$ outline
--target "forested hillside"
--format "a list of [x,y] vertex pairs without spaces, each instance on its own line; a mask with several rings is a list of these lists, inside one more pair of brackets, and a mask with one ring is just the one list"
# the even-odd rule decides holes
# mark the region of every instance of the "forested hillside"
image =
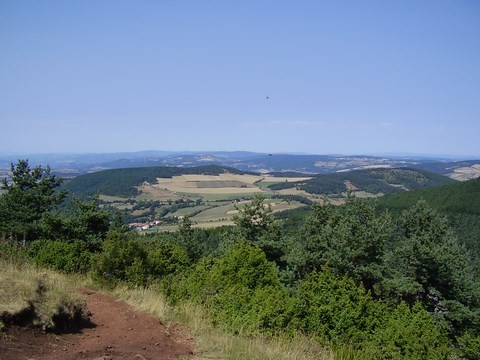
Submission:
[[377,205],[380,210],[388,210],[394,212],[400,212],[410,208],[418,201],[422,199],[430,206],[441,213],[446,215],[452,228],[458,236],[460,242],[466,246],[475,260],[475,267],[480,270],[480,178],[462,182],[457,182],[446,185],[397,194],[390,195],[376,199]]
[[340,194],[346,192],[349,186],[351,189],[364,191],[374,194],[391,194],[411,190],[452,183],[455,181],[448,178],[431,172],[409,168],[403,168],[385,169],[375,169],[359,170],[347,172],[340,172],[322,175],[318,175],[307,181],[276,184],[271,185],[269,189],[278,190],[295,187],[310,193],[317,194]]
[[138,195],[138,191],[136,187],[145,182],[152,183],[156,183],[157,178],[169,178],[176,176],[187,174],[193,174],[216,175],[228,172],[234,174],[245,174],[245,172],[232,168],[214,165],[190,167],[183,168],[181,167],[153,167],[129,168],[106,170],[79,176],[68,182],[65,187],[69,192],[78,196],[86,196],[98,193],[114,196],[126,197]]
[[378,207],[385,208],[403,210],[408,208],[415,204],[420,199],[424,199],[432,207],[439,211],[451,213],[480,215],[480,178],[462,182],[457,182],[441,186],[423,189],[405,193],[391,195],[378,199]]

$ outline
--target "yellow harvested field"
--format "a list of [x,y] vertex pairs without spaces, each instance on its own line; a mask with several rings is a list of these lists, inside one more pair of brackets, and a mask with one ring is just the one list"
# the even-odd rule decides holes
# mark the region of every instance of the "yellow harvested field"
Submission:
[[[287,182],[304,181],[310,179],[310,177],[294,178],[296,177],[276,177],[265,175],[243,175],[226,173],[218,175],[207,175],[195,174],[176,176],[169,178],[157,178],[157,184],[151,186],[157,189],[174,193],[200,194],[219,194],[223,195],[234,194],[243,195],[265,192],[256,185],[257,182]],[[147,188],[143,191],[150,192],[155,192]]]
[[253,184],[258,181],[262,180],[262,176],[251,175],[247,175],[231,174],[225,173],[227,174],[213,175],[198,175],[194,174],[188,175],[175,176],[170,179],[160,178],[157,179],[159,184],[163,183],[174,182],[194,182],[222,180],[225,181],[232,180],[241,181],[241,182]]
[[182,197],[178,196],[171,191],[158,187],[155,185],[143,185],[138,187],[137,188],[141,191],[141,195],[137,199],[144,200],[156,199],[159,200],[176,200]]
[[260,192],[262,192],[254,183],[262,180],[263,176],[229,174],[222,174],[218,175],[187,175],[175,176],[171,178],[157,178],[158,183],[153,186],[159,189],[166,189],[171,192],[197,194],[250,194]]
[[289,189],[284,189],[276,191],[275,192],[276,194],[285,195],[298,195],[303,196],[308,198],[312,198],[321,197],[320,195],[310,194],[303,190],[299,190],[295,188],[287,188]]
[[188,188],[176,185],[178,186],[169,186],[168,190],[178,193],[199,194],[197,195],[206,194],[218,194],[222,195],[235,194],[243,195],[244,194],[250,194],[259,193],[263,191],[256,187],[252,188],[227,187],[217,188]]
[[[356,197],[361,198],[373,198],[381,196],[383,196],[384,195],[380,193],[378,194],[374,194],[363,191],[355,191],[354,193]],[[345,195],[346,197],[346,194]]]
[[457,168],[453,170],[453,173],[448,174],[449,177],[455,179],[455,180],[464,181],[480,177],[480,164],[476,164],[469,167],[463,167]]
[[262,181],[267,182],[273,182],[271,183],[280,182],[294,182],[310,180],[312,178],[310,177],[275,177],[266,175],[262,177]]

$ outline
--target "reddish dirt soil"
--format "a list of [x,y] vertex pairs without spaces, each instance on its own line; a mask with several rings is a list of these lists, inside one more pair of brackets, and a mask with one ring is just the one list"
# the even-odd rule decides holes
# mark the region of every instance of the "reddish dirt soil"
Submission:
[[127,304],[117,301],[109,296],[89,290],[82,290],[86,297],[86,306],[91,315],[91,324],[75,333],[59,334],[46,333],[41,330],[17,327],[13,327],[6,333],[0,335],[0,360],[74,360],[78,359],[93,360],[124,360],[128,359],[139,360],[145,359],[150,360],[157,359],[162,360],[188,358],[193,354],[193,340],[187,332],[179,326],[163,325],[160,320],[142,312],[135,311]]

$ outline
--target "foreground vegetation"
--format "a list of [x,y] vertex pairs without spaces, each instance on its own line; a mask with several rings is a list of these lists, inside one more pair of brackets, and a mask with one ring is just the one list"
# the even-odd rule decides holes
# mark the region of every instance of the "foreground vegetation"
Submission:
[[[274,217],[271,208],[258,196],[240,208],[234,219],[236,226],[213,229],[195,229],[187,217],[176,232],[141,236],[128,232],[93,203],[75,202],[72,212],[58,210],[56,194],[39,187],[43,179],[49,179],[50,188],[56,188],[55,180],[40,171],[37,180],[25,181],[37,175],[24,166],[0,200],[0,215],[4,220],[1,230],[7,244],[25,243],[27,257],[38,265],[67,273],[88,273],[97,284],[120,291],[119,287],[137,289],[138,294],[126,296],[133,302],[142,302],[154,294],[153,298],[165,298],[166,304],[151,311],[173,311],[187,318],[192,311],[207,318],[213,333],[224,332],[238,335],[242,339],[256,339],[265,344],[292,344],[299,338],[308,344],[309,351],[298,352],[298,358],[331,356],[324,348],[331,348],[336,359],[474,359],[480,357],[480,289],[475,264],[479,259],[471,258],[468,250],[460,244],[448,220],[423,201],[419,201],[400,213],[380,211],[373,202],[350,197],[344,205],[336,207],[329,204],[313,204],[310,211],[291,228]],[[27,204],[24,212],[35,221],[24,224],[24,216],[17,219],[4,210],[13,208],[22,215],[23,196],[43,204],[41,213],[29,214]]]

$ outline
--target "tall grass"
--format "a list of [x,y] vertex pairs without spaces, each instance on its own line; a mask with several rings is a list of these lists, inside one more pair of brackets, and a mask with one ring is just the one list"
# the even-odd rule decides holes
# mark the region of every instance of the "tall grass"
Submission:
[[87,285],[85,278],[62,275],[46,269],[40,269],[26,262],[15,262],[11,260],[0,258],[0,321],[4,326],[9,322],[22,321],[47,329],[55,328],[58,324],[55,319],[60,316],[64,319],[79,320],[79,317],[85,317],[84,310],[84,302],[80,294],[73,290],[78,287]]

